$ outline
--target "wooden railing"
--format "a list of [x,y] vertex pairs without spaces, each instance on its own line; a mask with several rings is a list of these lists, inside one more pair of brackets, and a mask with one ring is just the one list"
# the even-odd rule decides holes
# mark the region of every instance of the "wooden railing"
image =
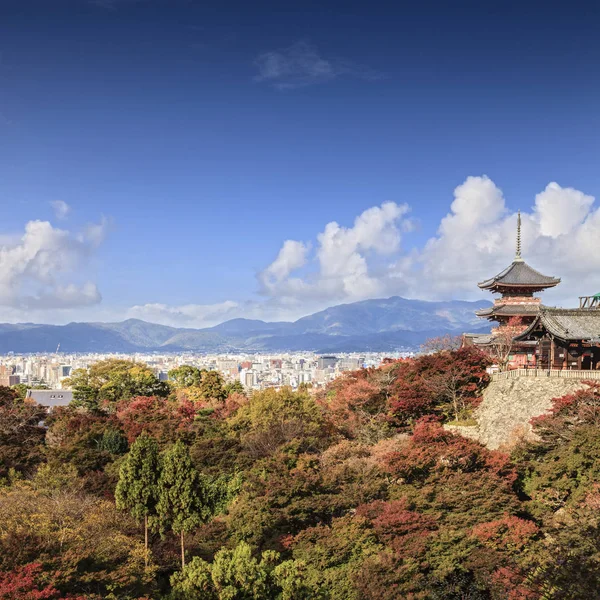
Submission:
[[525,377],[550,378],[576,379],[581,380],[600,380],[600,370],[566,370],[554,369],[548,370],[531,368],[533,369],[516,369],[503,372],[495,373],[491,375],[491,380],[496,381],[514,379]]

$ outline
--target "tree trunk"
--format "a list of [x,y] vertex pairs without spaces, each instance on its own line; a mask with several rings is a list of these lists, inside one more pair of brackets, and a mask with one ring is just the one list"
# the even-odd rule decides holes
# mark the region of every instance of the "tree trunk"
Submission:
[[185,566],[185,559],[184,540],[184,533],[182,529],[180,536],[181,534],[181,557],[182,571]]
[[148,567],[148,518],[146,514],[144,517],[144,522],[145,544],[145,566]]

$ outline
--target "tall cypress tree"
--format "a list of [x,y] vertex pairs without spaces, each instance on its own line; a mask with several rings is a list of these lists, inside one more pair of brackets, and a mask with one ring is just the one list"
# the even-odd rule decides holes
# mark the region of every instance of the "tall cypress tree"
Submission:
[[127,509],[135,519],[144,520],[144,526],[146,566],[148,565],[148,519],[156,514],[156,507],[158,500],[158,483],[160,476],[160,464],[158,446],[155,439],[143,432],[135,441],[121,466],[119,479],[115,492],[116,505],[120,509]]
[[203,506],[201,499],[200,482],[199,474],[193,466],[187,446],[183,442],[179,441],[162,454],[162,469],[158,484],[159,493],[157,507],[158,516],[163,530],[168,526],[176,534],[180,534],[181,544],[181,556],[182,570],[185,565],[185,557],[184,534],[192,531],[205,519],[207,508]]

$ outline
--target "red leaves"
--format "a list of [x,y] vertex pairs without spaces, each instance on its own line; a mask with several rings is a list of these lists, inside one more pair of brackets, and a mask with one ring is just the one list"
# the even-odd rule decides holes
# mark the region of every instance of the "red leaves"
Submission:
[[289,550],[293,547],[294,541],[294,536],[291,534],[284,534],[286,535],[282,535],[279,539],[279,542],[284,549]]
[[540,593],[530,588],[527,584],[524,574],[518,569],[510,567],[500,567],[491,575],[492,583],[495,589],[507,600],[536,600],[542,597]]
[[497,549],[513,551],[523,549],[540,530],[533,522],[521,519],[515,516],[507,516],[502,519],[486,523],[479,524],[473,528],[473,536],[483,543]]
[[437,527],[435,519],[409,509],[406,499],[387,501],[375,501],[369,504],[359,506],[355,514],[368,520],[376,533],[380,541],[388,544],[399,558],[414,557],[421,555],[425,549],[427,539]]
[[146,431],[151,435],[158,438],[163,437],[168,438],[179,429],[185,428],[193,422],[198,408],[190,400],[170,401],[153,396],[139,396],[131,399],[121,401],[117,406],[116,416],[130,443],[134,441],[142,431]]
[[474,348],[462,348],[457,350],[440,352],[421,356],[415,359],[387,362],[376,369],[365,369],[347,374],[331,383],[325,392],[320,394],[319,403],[324,407],[327,417],[334,427],[348,437],[357,438],[367,425],[388,427],[392,423],[401,427],[407,427],[417,419],[428,414],[457,418],[469,408],[477,406],[481,399],[481,392],[490,380],[486,370],[490,360],[487,356]]
[[435,519],[409,510],[408,503],[405,499],[387,501],[377,501],[357,507],[356,514],[370,520],[373,527],[381,539],[389,541],[398,536],[403,536],[416,533],[420,535],[427,535],[436,528]]
[[418,422],[411,437],[405,446],[399,451],[391,453],[384,459],[385,466],[390,473],[407,481],[424,480],[433,472],[452,471],[467,472],[488,471],[512,483],[517,476],[510,464],[508,456],[496,451],[490,451],[477,442],[452,434],[428,417]]
[[233,392],[225,400],[221,408],[217,408],[216,415],[220,418],[227,419],[234,415],[241,407],[247,405],[249,401],[248,397],[241,393]]
[[196,413],[196,405],[191,401],[186,399],[180,401],[177,407],[176,412],[181,419],[184,424],[189,424],[194,420]]
[[414,360],[398,364],[397,376],[392,389],[392,396],[390,400],[390,408],[398,424],[405,424],[428,413],[449,414],[474,406],[479,402],[481,391],[489,381],[489,376],[486,371],[489,361],[488,357],[475,348],[468,347],[453,351],[447,351],[421,356]]
[[396,363],[383,366],[376,369],[365,369],[349,373],[333,381],[324,392],[319,394],[317,401],[324,408],[326,417],[333,427],[348,437],[353,438],[359,437],[364,428],[370,426],[387,426],[389,408],[387,400],[390,386],[393,384],[397,371]]
[[547,443],[555,444],[560,440],[569,438],[573,429],[586,425],[600,426],[600,386],[596,383],[588,382],[589,388],[554,399],[552,409],[546,414],[530,419],[535,432]]
[[361,426],[377,413],[385,414],[386,410],[385,401],[381,388],[374,382],[367,379],[364,373],[356,372],[340,378],[331,384],[325,398],[320,398],[320,403],[326,407],[328,418],[335,428],[342,431],[350,437],[355,437]]
[[45,585],[40,582],[42,574],[42,565],[39,563],[32,563],[16,568],[10,572],[0,572],[0,600],[39,600],[54,599],[58,597],[59,593],[52,585]]

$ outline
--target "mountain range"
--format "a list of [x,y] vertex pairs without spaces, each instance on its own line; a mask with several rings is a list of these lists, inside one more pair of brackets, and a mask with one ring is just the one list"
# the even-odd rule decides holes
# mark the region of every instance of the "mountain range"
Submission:
[[334,306],[292,322],[269,322],[239,318],[227,321],[213,327],[198,329],[176,328],[133,319],[115,323],[70,323],[66,325],[20,324],[0,324],[0,353],[54,352],[60,343],[60,350],[66,352],[121,352],[125,353],[150,351],[173,352],[190,351],[207,352],[262,351],[313,351],[321,353],[335,352],[390,351],[401,349],[415,349],[428,338],[444,334],[459,334],[465,331],[480,332],[489,331],[489,327],[474,315],[474,310],[490,305],[488,301],[454,301],[431,302],[396,297],[376,299]]

